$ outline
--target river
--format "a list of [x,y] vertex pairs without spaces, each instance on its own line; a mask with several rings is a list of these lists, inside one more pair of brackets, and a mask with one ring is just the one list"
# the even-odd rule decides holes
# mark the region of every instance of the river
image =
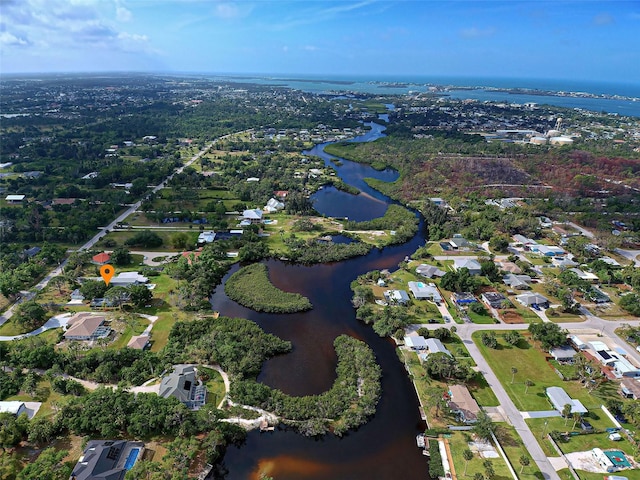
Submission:
[[[268,360],[257,380],[292,395],[318,394],[329,389],[335,379],[336,356],[333,347],[334,338],[342,334],[348,334],[364,341],[371,347],[382,370],[382,396],[375,415],[368,423],[340,438],[330,434],[319,438],[307,438],[289,429],[279,428],[273,433],[250,432],[242,447],[228,447],[218,478],[230,479],[259,479],[260,472],[279,480],[298,479],[428,479],[428,462],[415,445],[415,435],[426,427],[419,414],[416,394],[391,340],[378,337],[371,328],[356,320],[351,302],[350,282],[361,274],[374,269],[396,269],[399,262],[425,242],[422,220],[419,233],[405,244],[372,250],[369,254],[337,263],[303,266],[272,260],[267,262],[271,279],[278,288],[306,295],[315,307],[311,311],[286,315],[261,314],[240,306],[226,297],[222,285],[217,288],[212,298],[213,307],[223,315],[250,318],[266,331],[292,342],[293,352]],[[324,189],[314,196],[315,206],[320,213],[360,220],[371,219],[382,215],[392,200],[367,186],[363,178],[372,177],[393,182],[398,174],[392,170],[377,171],[368,166],[341,159],[342,165],[336,168],[343,181],[362,190],[362,194],[356,196],[331,188]],[[383,135],[384,126],[372,122],[368,133],[352,141],[370,141]],[[324,143],[305,153],[320,156],[328,166],[332,157],[323,152]],[[222,280],[237,270],[237,266]]]

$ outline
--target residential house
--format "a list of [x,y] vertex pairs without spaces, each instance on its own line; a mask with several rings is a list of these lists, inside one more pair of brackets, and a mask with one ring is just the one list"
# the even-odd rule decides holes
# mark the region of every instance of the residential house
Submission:
[[572,345],[579,350],[584,350],[589,348],[589,345],[586,343],[576,335],[569,335],[567,338]]
[[455,258],[454,261],[453,268],[457,271],[463,268],[468,268],[470,275],[481,275],[481,265],[477,260],[473,259],[464,259],[466,258],[459,259]]
[[469,292],[458,292],[452,294],[452,298],[455,303],[459,305],[467,305],[471,303],[477,302],[477,300],[473,294]]
[[554,408],[561,413],[563,412],[565,405],[569,404],[571,407],[571,413],[585,414],[589,411],[584,406],[579,400],[573,399],[565,392],[563,388],[554,386],[546,388],[546,394]]
[[476,422],[481,409],[465,385],[450,385],[448,393],[448,405],[452,412],[457,415],[460,420],[464,423],[472,423]]
[[610,257],[606,256],[603,256],[598,259],[600,260],[611,266],[616,267],[621,267],[621,264],[614,259]]
[[453,355],[449,351],[439,339],[435,338],[429,338],[425,339],[426,347],[428,354],[443,353],[451,357]]
[[495,309],[502,307],[503,303],[507,298],[499,292],[486,292],[481,295],[481,297],[485,304]]
[[538,306],[542,308],[549,308],[549,302],[547,298],[540,294],[536,293],[525,293],[520,295],[516,296],[516,300],[524,306],[529,307]]
[[550,355],[558,362],[567,363],[573,362],[573,360],[577,353],[571,346],[567,345],[563,345],[558,347],[554,348],[549,351]]
[[129,342],[128,341],[127,347],[132,349],[143,350],[147,348],[150,344],[150,339],[149,335],[138,335],[136,336],[132,336]]
[[68,320],[66,330],[63,335],[66,340],[73,340],[82,341],[95,340],[107,337],[111,331],[109,327],[104,325],[106,318],[100,315],[95,315],[88,312],[81,312],[75,314]]
[[269,200],[264,208],[265,211],[269,213],[274,213],[283,209],[284,209],[284,203],[275,199],[276,198],[274,198],[269,199]]
[[589,299],[598,304],[608,303],[611,302],[609,295],[596,286],[592,286],[590,290],[586,293],[585,297]]
[[10,194],[5,197],[5,201],[9,204],[20,204],[25,200],[26,196],[24,195],[23,195]]
[[26,258],[31,258],[38,254],[41,250],[41,248],[36,246],[37,247],[32,247],[28,249],[23,250],[23,256]]
[[71,293],[70,297],[72,302],[76,302],[76,303],[84,301],[85,299],[84,295],[80,292],[80,289],[76,289]]
[[133,285],[147,284],[148,278],[142,275],[137,272],[120,272],[117,276],[112,278],[110,283],[114,286],[118,286],[127,287]]
[[82,455],[76,464],[72,472],[70,480],[123,480],[127,471],[129,471],[142,456],[144,451],[144,443],[121,440],[90,440],[87,444]]
[[555,246],[551,246],[543,245],[537,244],[539,245],[531,245],[530,248],[533,252],[541,254],[548,257],[559,256],[565,255],[567,253],[561,247]]
[[17,417],[23,413],[28,414],[27,409],[24,402],[18,401],[0,401],[0,413],[9,413]]
[[503,282],[508,286],[513,289],[524,290],[531,288],[530,284],[532,280],[530,276],[526,275],[507,274],[503,278]]
[[243,211],[242,220],[241,225],[260,224],[262,223],[263,212],[259,209],[248,209]]
[[455,234],[451,240],[449,242],[450,246],[455,249],[463,248],[467,248],[470,246],[470,242],[463,237],[463,236],[459,234]]
[[105,252],[100,252],[102,253],[97,254],[92,257],[92,263],[98,265],[104,265],[110,262],[110,256],[109,254]]
[[623,397],[636,400],[640,399],[640,381],[629,378],[623,378],[620,384],[619,388],[619,392]]
[[274,191],[274,196],[278,199],[283,200],[287,198],[288,192],[289,193],[287,189],[286,191]]
[[199,234],[197,241],[197,245],[200,246],[205,245],[203,244],[211,243],[215,240],[216,236],[216,232],[212,231],[204,231]]
[[194,365],[182,365],[175,365],[173,372],[163,377],[160,384],[159,395],[164,398],[174,397],[191,409],[196,409],[202,406],[206,403],[206,388],[197,377],[197,370]]
[[442,298],[440,294],[436,285],[432,283],[426,284],[422,282],[415,282],[411,281],[407,283],[409,289],[416,299],[427,299],[437,303],[441,302]]
[[590,282],[596,282],[600,279],[596,275],[590,272],[586,272],[580,269],[576,268],[571,268],[568,270],[574,273],[582,280],[584,280]]
[[563,269],[575,267],[579,264],[578,263],[574,261],[568,256],[564,257],[556,257],[552,258],[552,265],[559,268]]
[[526,250],[528,246],[529,247],[533,245],[537,245],[537,243],[535,240],[531,239],[519,234],[517,234],[512,236],[513,239],[516,245],[521,244]]
[[405,346],[415,351],[422,350],[427,350],[427,345],[426,341],[423,336],[417,335],[406,335],[404,339]]
[[425,277],[430,278],[436,277],[440,277],[444,276],[446,272],[442,271],[437,267],[425,264],[420,264],[416,269],[416,273]]
[[502,261],[504,262],[496,262],[500,270],[513,274],[521,274],[522,270],[516,263],[507,261]]
[[387,301],[392,304],[399,304],[403,305],[409,302],[410,299],[406,291],[402,290],[388,290],[383,293]]

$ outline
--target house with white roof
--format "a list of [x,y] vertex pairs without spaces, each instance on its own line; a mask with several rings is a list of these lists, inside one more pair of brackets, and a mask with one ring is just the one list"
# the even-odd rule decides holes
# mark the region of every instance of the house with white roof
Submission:
[[262,223],[263,212],[259,209],[248,209],[243,211],[241,225],[260,224]]
[[453,268],[457,271],[463,268],[468,268],[470,275],[479,275],[481,272],[481,265],[477,260],[473,259],[466,259],[454,259]]
[[422,282],[417,282],[411,281],[407,283],[409,289],[416,299],[425,299],[430,300],[434,302],[441,302],[442,298],[440,294],[436,285],[432,283],[426,284]]
[[427,345],[426,341],[423,336],[417,335],[406,335],[404,339],[405,346],[415,351],[427,349]]
[[149,281],[147,277],[137,272],[121,272],[115,277],[111,279],[110,283],[114,286],[118,286],[127,287],[133,285],[145,284]]
[[435,338],[429,338],[425,340],[427,350],[429,354],[439,353],[443,353],[449,356],[453,356],[449,351],[439,339]]
[[404,305],[410,301],[410,298],[405,290],[388,290],[382,293],[389,303],[394,304],[400,304]]
[[9,413],[17,417],[23,413],[27,413],[27,409],[24,402],[18,401],[0,401],[0,413]]
[[542,255],[550,257],[563,255],[567,252],[560,247],[556,246],[538,245],[531,245],[530,247],[531,251],[542,254]]
[[274,213],[283,209],[284,209],[284,203],[275,199],[276,198],[271,198],[267,203],[265,207],[264,208],[265,211],[269,213]]
[[594,274],[590,272],[586,272],[580,269],[576,268],[572,268],[568,270],[574,273],[582,280],[588,281],[591,282],[596,282],[600,279]]
[[548,308],[549,302],[547,298],[540,294],[536,293],[527,293],[516,296],[516,300],[526,307],[530,307],[534,305],[540,306],[544,308]]
[[559,268],[563,269],[566,268],[570,268],[578,266],[578,263],[574,261],[568,256],[566,257],[556,257],[552,258],[552,265]]
[[560,387],[555,386],[546,388],[546,394],[554,408],[559,412],[562,413],[566,404],[571,405],[571,414],[577,413],[580,414],[586,414],[588,411],[580,401],[576,399],[573,399]]
[[207,243],[211,243],[215,240],[216,234],[214,231],[204,231],[199,234],[197,241],[198,246],[199,245],[203,245]]
[[25,200],[26,196],[24,195],[10,194],[5,197],[6,202],[10,204],[18,204],[22,203]]

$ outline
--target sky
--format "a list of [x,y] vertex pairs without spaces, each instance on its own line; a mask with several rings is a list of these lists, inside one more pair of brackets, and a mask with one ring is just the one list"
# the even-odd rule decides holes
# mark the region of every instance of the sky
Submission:
[[488,1],[334,0],[330,1],[210,0],[0,0],[0,73],[140,71],[145,72],[198,72],[308,75],[435,76],[541,78],[640,83],[640,1]]

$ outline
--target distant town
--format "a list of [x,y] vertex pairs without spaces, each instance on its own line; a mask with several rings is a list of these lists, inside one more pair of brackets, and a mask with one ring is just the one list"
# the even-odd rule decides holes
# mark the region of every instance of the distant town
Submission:
[[[640,479],[640,118],[528,102],[523,104],[450,98],[445,87],[394,95],[330,91],[319,93],[204,76],[104,75],[5,78],[0,103],[0,265],[0,477],[10,479],[83,479],[290,478],[296,462],[309,462],[310,447],[327,478],[366,478],[366,471],[392,469],[401,478],[455,478]],[[622,96],[499,88],[500,92],[638,100]],[[345,468],[340,450],[366,461]],[[106,264],[114,269],[107,280],[99,272]]]

